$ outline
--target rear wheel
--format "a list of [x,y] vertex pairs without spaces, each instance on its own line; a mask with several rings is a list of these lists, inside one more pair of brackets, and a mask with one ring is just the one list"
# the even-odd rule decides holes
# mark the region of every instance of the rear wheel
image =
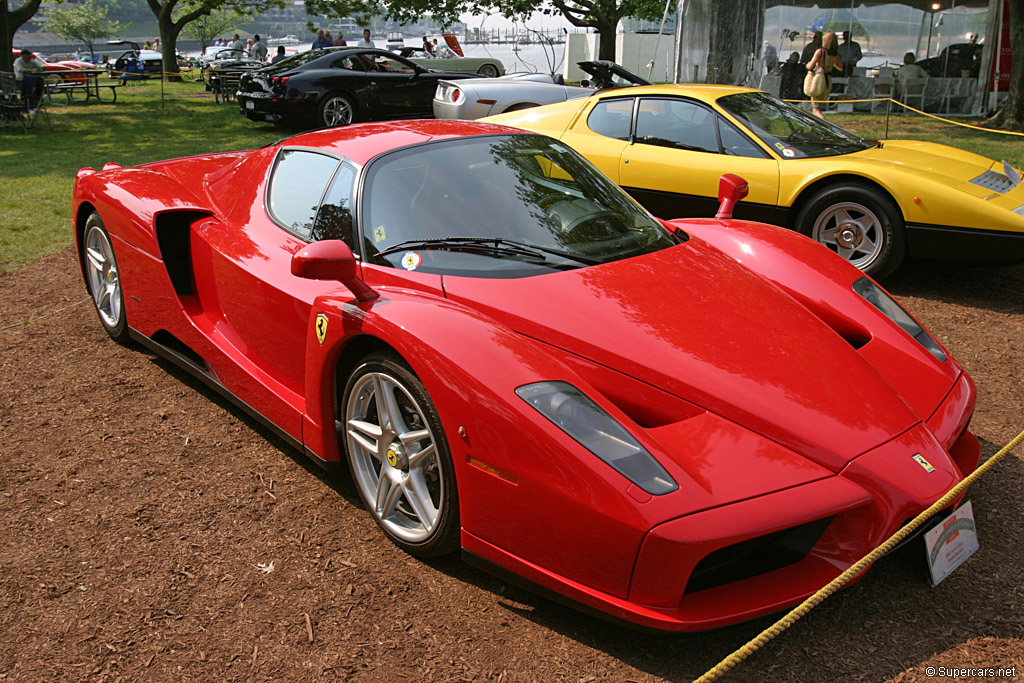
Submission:
[[408,553],[421,557],[434,557],[454,551],[459,545],[458,499],[452,459],[437,412],[424,386],[401,357],[391,351],[367,355],[356,367],[344,389],[342,411],[345,428],[344,445],[353,479],[366,506],[388,538]]
[[483,64],[478,70],[478,74],[483,77],[493,78],[498,76],[499,74],[497,67],[492,64]]
[[101,322],[110,337],[120,343],[127,343],[129,336],[124,310],[124,303],[120,275],[110,238],[99,214],[95,212],[88,217],[85,228],[83,246],[84,267],[88,289]]
[[890,197],[876,188],[861,183],[849,182],[824,187],[811,196],[800,210],[796,220],[796,229],[822,244],[873,278],[882,278],[892,273],[903,260],[905,249],[904,223],[901,211]]
[[355,106],[350,97],[340,93],[332,93],[327,95],[321,103],[319,109],[319,123],[327,127],[333,127],[349,125],[355,120]]

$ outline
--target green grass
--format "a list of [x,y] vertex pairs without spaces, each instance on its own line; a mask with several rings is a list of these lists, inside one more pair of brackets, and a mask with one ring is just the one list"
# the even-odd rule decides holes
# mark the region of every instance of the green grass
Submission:
[[[117,104],[76,104],[50,107],[53,132],[41,123],[27,135],[16,127],[0,133],[0,271],[11,270],[71,244],[70,201],[75,173],[82,167],[99,168],[108,161],[128,165],[203,153],[256,148],[287,135],[289,131],[266,124],[254,124],[239,114],[237,103],[217,104],[199,83],[164,84],[147,82],[120,88]],[[888,138],[920,139],[960,147],[997,160],[1006,160],[1018,168],[1024,167],[1024,148],[1019,137],[976,131],[915,115],[890,116]],[[853,114],[830,116],[831,120],[869,138],[885,138],[885,115]]]
[[163,159],[203,153],[256,148],[289,134],[269,124],[256,124],[241,116],[236,102],[217,104],[201,83],[164,83],[162,96],[159,81],[120,87],[116,104],[77,103],[67,106],[50,105],[48,109],[53,127],[51,132],[41,118],[27,135],[18,126],[0,132],[0,271],[13,269],[71,244],[70,204],[75,173],[82,167],[100,168],[104,163],[115,162],[125,166]]

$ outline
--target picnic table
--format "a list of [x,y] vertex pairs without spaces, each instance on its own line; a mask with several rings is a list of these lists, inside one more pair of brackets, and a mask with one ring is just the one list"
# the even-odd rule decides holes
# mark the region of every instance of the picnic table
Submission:
[[[89,69],[78,69],[47,73],[46,95],[52,103],[54,95],[65,95],[67,104],[77,101],[88,103],[92,99],[102,103],[114,103],[117,99],[117,89],[121,84],[114,82],[100,82],[100,77],[108,73],[105,69],[93,68]],[[104,93],[105,89],[109,89],[109,93]]]

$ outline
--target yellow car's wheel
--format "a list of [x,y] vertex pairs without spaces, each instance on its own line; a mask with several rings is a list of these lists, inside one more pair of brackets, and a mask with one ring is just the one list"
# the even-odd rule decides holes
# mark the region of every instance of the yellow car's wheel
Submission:
[[797,216],[795,228],[827,247],[873,278],[883,278],[895,270],[903,259],[905,251],[904,223],[901,211],[890,197],[872,186],[854,182],[826,186],[818,190],[804,203]]

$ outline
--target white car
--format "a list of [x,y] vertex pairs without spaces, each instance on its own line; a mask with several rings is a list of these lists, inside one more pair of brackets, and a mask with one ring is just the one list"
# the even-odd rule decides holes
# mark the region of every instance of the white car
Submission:
[[423,47],[403,47],[397,50],[398,54],[423,67],[431,70],[450,71],[465,73],[476,73],[483,77],[491,78],[500,76],[505,73],[504,65],[500,60],[489,57],[461,57],[445,46],[441,46],[437,49],[442,53],[437,55],[430,54]]
[[512,74],[497,78],[479,78],[454,81],[440,81],[436,90],[433,102],[434,117],[440,119],[477,119],[492,115],[589,96],[598,90],[639,85],[651,85],[648,81],[607,60],[579,62],[578,66],[593,78],[583,80],[579,86],[565,85],[561,76],[532,73],[524,74]]

